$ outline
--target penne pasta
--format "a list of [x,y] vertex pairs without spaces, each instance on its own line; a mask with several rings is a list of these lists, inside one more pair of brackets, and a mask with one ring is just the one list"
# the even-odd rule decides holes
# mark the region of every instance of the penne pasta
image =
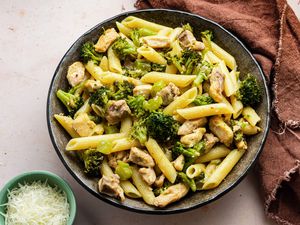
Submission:
[[243,134],[248,135],[254,135],[260,132],[261,130],[261,128],[257,126],[251,126],[250,124],[246,123],[241,126],[241,131],[242,129]]
[[88,62],[85,66],[86,69],[91,75],[94,79],[99,80],[101,79],[101,75],[103,72],[103,70],[92,61],[88,61]]
[[237,89],[237,85],[236,87],[232,80],[229,72],[226,66],[224,61],[220,61],[219,66],[220,69],[224,75],[224,91],[227,97],[228,97],[236,93]]
[[171,115],[175,114],[177,109],[184,108],[189,105],[189,104],[193,102],[197,95],[197,89],[198,88],[194,87],[190,89],[177,98],[166,107],[163,111],[166,114]]
[[205,173],[205,165],[200,163],[198,164],[194,164],[189,166],[186,170],[186,175],[191,179],[199,177],[202,174],[200,173]]
[[232,95],[231,97],[230,95],[230,99],[233,110],[233,117],[234,119],[238,118],[241,114],[243,110],[243,105],[241,101],[239,100],[237,100],[236,96]]
[[141,47],[137,49],[137,52],[151,62],[159,64],[165,65],[167,64],[167,60],[161,55],[159,53],[149,46],[141,46]]
[[132,167],[132,177],[133,183],[137,189],[140,193],[143,199],[147,204],[152,205],[153,205],[155,197],[150,186],[144,181],[138,171],[137,167],[133,166],[135,167]]
[[124,192],[126,196],[130,197],[131,198],[141,198],[142,196],[141,194],[136,188],[130,181],[126,180],[127,181],[120,181],[120,185]]
[[243,155],[245,152],[245,150],[240,150],[234,149],[236,150],[232,150],[226,157],[217,167],[211,175],[204,184],[202,188],[204,190],[211,189],[216,187],[219,186],[219,185],[229,173],[232,169],[237,163]]
[[68,143],[66,147],[66,150],[81,150],[91,148],[96,148],[102,140],[103,141],[111,141],[123,138],[127,136],[127,134],[125,133],[117,133],[115,134],[107,134],[94,136],[84,137],[80,137],[71,139]]
[[177,73],[177,69],[175,65],[173,64],[168,65],[166,67],[166,71],[164,72],[171,74],[176,74]]
[[129,16],[125,18],[121,23],[127,27],[134,29],[135,28],[145,28],[150,30],[154,32],[158,32],[158,31],[166,29],[171,29],[172,31],[172,28],[161,25],[151,22],[144,20],[133,16]]
[[129,117],[127,117],[121,121],[121,124],[120,133],[129,133],[131,129],[132,125],[132,119]]
[[106,176],[110,177],[108,176],[113,176],[114,174],[112,170],[108,164],[106,159],[104,159],[101,164],[100,167],[100,172],[102,176]]
[[150,138],[149,139],[145,144],[146,147],[148,151],[160,169],[167,179],[172,183],[174,183],[176,179],[177,175],[177,173],[175,169],[172,165],[170,161],[169,161],[164,153],[158,144],[154,139]]
[[61,125],[69,134],[72,138],[80,137],[79,136],[79,135],[74,129],[72,125],[73,123],[73,119],[70,117],[65,116],[57,114],[54,114],[54,117]]
[[100,68],[104,71],[108,71],[109,69],[109,65],[108,58],[105,56],[103,56],[99,65]]
[[123,34],[128,37],[130,37],[130,35],[132,31],[133,30],[127,27],[123,24],[118,22],[116,22],[116,25],[119,31]]
[[203,117],[211,116],[216,115],[227,114],[231,114],[233,113],[232,109],[228,107],[225,103],[216,103],[214,104],[205,105],[201,106],[197,106],[183,109],[179,109],[178,108],[177,113],[185,119],[189,120],[191,119],[195,119]]
[[102,72],[100,76],[99,77],[100,82],[104,84],[109,85],[113,84],[116,81],[120,81],[118,82],[125,81],[125,80],[135,85],[139,85],[142,84],[139,80],[129,77],[119,74],[111,72]]
[[232,70],[236,69],[237,65],[236,64],[235,58],[226,51],[219,46],[215,43],[211,41],[211,49],[214,54],[219,58],[225,62],[228,67]]
[[109,69],[112,73],[113,72],[121,74],[123,73],[122,67],[120,61],[120,60],[112,48],[113,47],[110,47],[107,52],[107,54]]
[[255,126],[257,123],[261,121],[261,119],[252,107],[248,106],[244,108],[242,112],[243,117],[249,122],[251,126]]
[[90,113],[92,109],[89,103],[89,99],[87,99],[82,106],[83,107],[80,107],[78,111],[75,113],[74,118],[75,118],[81,113]]
[[181,87],[185,87],[192,83],[192,81],[197,77],[194,75],[177,75],[159,72],[150,72],[146,74],[141,78],[141,80],[142,82],[147,83],[154,83],[159,81],[163,81],[168,84],[169,83],[171,82],[175,84],[176,86]]
[[214,147],[207,153],[199,157],[195,162],[198,163],[203,163],[210,162],[210,161],[226,157],[230,152],[230,148],[229,150],[225,145],[219,145],[215,147]]

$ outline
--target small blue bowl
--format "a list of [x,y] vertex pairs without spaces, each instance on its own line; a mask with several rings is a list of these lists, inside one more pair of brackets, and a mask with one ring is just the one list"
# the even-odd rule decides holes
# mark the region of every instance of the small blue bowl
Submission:
[[[56,186],[62,190],[66,193],[68,202],[70,207],[70,213],[69,218],[67,222],[67,225],[72,225],[74,222],[76,214],[76,201],[72,190],[65,180],[58,176],[54,174],[47,171],[29,171],[31,172],[26,172],[19,175],[15,177],[6,183],[0,192],[0,210],[1,213],[5,213],[5,206],[1,206],[2,205],[8,202],[7,194],[8,196],[8,190],[12,190],[14,188],[18,187],[18,184],[31,183],[35,181],[40,181],[44,182],[47,181],[47,183],[51,186]],[[5,219],[0,213],[0,224],[5,224]]]

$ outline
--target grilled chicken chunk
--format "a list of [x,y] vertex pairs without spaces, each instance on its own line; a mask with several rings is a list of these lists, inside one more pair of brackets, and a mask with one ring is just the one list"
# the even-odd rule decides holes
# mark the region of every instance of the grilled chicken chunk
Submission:
[[169,204],[178,200],[185,196],[188,192],[189,188],[185,185],[181,183],[178,183],[178,184],[170,186],[158,196],[154,199],[154,205],[158,207],[164,207]]
[[85,76],[85,69],[84,65],[80,62],[74,62],[74,63],[68,67],[67,79],[70,85],[73,87],[77,85],[83,81]]
[[154,183],[155,187],[159,187],[158,188],[162,187],[164,182],[165,178],[164,174],[162,174],[158,177],[157,177]]
[[98,89],[102,86],[101,82],[98,80],[87,80],[84,85],[88,90],[89,92],[93,92]]
[[207,118],[203,117],[202,118],[194,120],[188,120],[186,121],[179,127],[177,135],[185,135],[190,134],[196,129],[200,127],[201,127],[205,126],[207,122]]
[[134,163],[141,166],[148,167],[154,167],[155,164],[153,158],[147,153],[136,147],[132,147],[130,151],[129,160]]
[[110,28],[110,29],[105,30],[104,34],[102,34],[99,38],[97,42],[94,46],[96,51],[99,52],[106,52],[109,47],[119,36],[119,35],[114,28]]
[[88,113],[82,113],[78,115],[74,121],[73,120],[72,126],[77,133],[82,137],[91,136],[93,133],[96,126],[96,124],[92,121],[90,119],[87,114]]
[[168,38],[164,36],[147,36],[142,38],[141,37],[142,42],[149,46],[153,48],[165,48],[170,47],[170,43],[169,38]]
[[217,102],[222,102],[223,97],[222,93],[224,89],[224,75],[218,71],[216,70],[211,74],[209,79],[210,81],[209,95]]
[[207,152],[212,149],[212,147],[220,140],[212,134],[210,133],[205,133],[203,137],[203,138],[205,141],[205,152]]
[[149,97],[151,92],[152,86],[153,85],[140,85],[136,86],[133,90],[133,95],[136,96],[141,95],[145,97],[147,100]]
[[157,96],[161,96],[163,101],[163,105],[167,105],[171,103],[179,94],[180,96],[180,91],[178,87],[174,84],[170,82],[168,85],[169,86],[164,87],[162,90],[157,93]]
[[119,122],[131,113],[131,111],[127,104],[125,100],[121,100],[115,101],[113,100],[108,108],[106,117],[105,117],[109,124],[115,124]]
[[139,172],[143,180],[150,186],[154,183],[156,179],[156,175],[154,169],[150,167],[146,168],[141,168],[140,167]]
[[190,48],[196,51],[200,51],[204,49],[205,47],[205,45],[201,42],[196,40],[196,39],[193,34],[193,33],[188,30],[184,30],[178,37],[179,41],[182,47],[186,48]]
[[224,122],[221,116],[214,116],[210,118],[209,123],[209,127],[213,134],[214,134],[219,138],[220,142],[224,143],[226,146],[230,146],[233,140],[233,132],[229,126]]
[[192,147],[202,139],[203,135],[206,131],[206,129],[204,128],[198,128],[194,130],[193,133],[186,135],[182,136],[180,140],[181,143],[188,147]]
[[173,167],[178,171],[182,171],[184,166],[185,160],[183,155],[179,155],[172,163]]
[[118,175],[115,174],[111,176],[107,176],[103,175],[101,179],[99,180],[98,184],[98,188],[101,193],[104,193],[110,196],[115,197],[123,201],[125,200],[124,192],[122,188],[120,186],[120,179]]

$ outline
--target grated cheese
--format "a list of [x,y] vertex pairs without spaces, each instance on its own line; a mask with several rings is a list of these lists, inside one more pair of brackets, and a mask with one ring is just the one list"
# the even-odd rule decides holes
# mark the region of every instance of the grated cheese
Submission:
[[18,188],[15,188],[8,193],[8,201],[6,204],[5,224],[8,225],[66,225],[69,215],[69,205],[66,194],[61,190],[57,187],[52,187],[46,182],[37,181],[30,184],[18,184]]

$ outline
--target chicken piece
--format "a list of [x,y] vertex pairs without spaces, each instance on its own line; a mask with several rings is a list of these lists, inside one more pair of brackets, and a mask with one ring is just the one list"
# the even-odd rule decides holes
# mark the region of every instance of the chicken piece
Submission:
[[170,82],[169,84],[156,94],[156,96],[161,96],[163,101],[163,105],[167,105],[171,103],[175,98],[176,96],[180,95],[180,91],[178,87],[174,84]]
[[82,137],[90,136],[94,133],[94,129],[96,126],[96,125],[93,121],[92,122],[87,114],[88,113],[80,113],[73,122],[72,126],[75,131]]
[[192,147],[202,139],[203,135],[206,131],[206,129],[204,128],[198,128],[194,130],[193,133],[186,135],[182,136],[180,140],[181,143],[188,147]]
[[220,140],[212,134],[210,133],[205,133],[203,137],[203,138],[205,141],[205,153],[212,149],[212,147]]
[[178,184],[170,186],[158,196],[154,199],[154,205],[157,207],[164,207],[171,203],[176,201],[182,198],[188,193],[189,189],[186,185],[182,183],[178,183]]
[[121,100],[115,101],[114,100],[109,102],[111,103],[110,106],[108,108],[106,117],[105,117],[109,124],[116,124],[131,113],[131,111],[127,104],[125,100]]
[[150,186],[154,183],[156,179],[156,175],[154,169],[149,167],[147,168],[141,168],[140,167],[139,172],[143,180]]
[[106,52],[109,47],[119,36],[119,35],[114,28],[110,28],[110,29],[105,30],[104,34],[102,34],[99,38],[97,42],[94,46],[96,51],[99,52]]
[[87,80],[84,85],[86,89],[90,92],[93,92],[98,89],[102,86],[101,82],[98,80]]
[[237,150],[247,150],[247,141],[246,143],[245,139],[240,140],[242,141],[238,141],[235,143],[237,148],[239,149]]
[[196,51],[201,51],[205,49],[205,47],[204,43],[203,43],[199,41],[194,41],[190,47],[192,47],[190,48]]
[[178,37],[178,39],[182,47],[187,48],[191,47],[193,44],[193,43],[197,41],[192,32],[188,30],[186,30],[182,32]]
[[136,147],[132,147],[130,151],[129,160],[134,163],[141,166],[148,167],[154,167],[155,164],[153,158],[147,153]]
[[120,179],[118,175],[116,174],[111,175],[113,176],[109,176],[103,175],[101,179],[99,180],[98,185],[99,192],[106,194],[110,196],[115,197],[123,201],[125,200],[124,192],[120,185]]
[[222,91],[223,93],[224,87],[224,75],[218,71],[216,70],[211,74],[209,79],[210,81],[209,95],[214,99],[214,101],[218,102],[222,102],[223,98]]
[[185,160],[183,155],[179,155],[172,163],[173,167],[178,171],[182,171],[184,166]]
[[226,146],[230,146],[233,140],[233,132],[229,126],[224,122],[221,116],[214,116],[210,118],[209,123],[209,127],[213,134],[214,134],[219,138],[220,142],[224,143]]
[[164,174],[162,174],[158,177],[157,177],[154,183],[155,187],[159,188],[162,187],[164,182],[165,178]]
[[149,97],[151,92],[152,86],[153,85],[140,85],[136,86],[133,90],[133,95],[136,96],[141,95],[145,97],[147,100]]
[[68,81],[71,86],[73,87],[77,85],[83,81],[85,76],[85,69],[84,65],[81,62],[77,61],[79,62],[75,62],[68,67],[67,78]]
[[185,135],[190,134],[196,129],[200,127],[201,127],[205,126],[207,122],[207,118],[203,117],[195,120],[188,120],[186,121],[179,127],[177,135]]
[[164,36],[149,36],[141,38],[142,42],[149,46],[153,48],[165,48],[170,47],[170,43],[169,38],[168,38]]
[[108,157],[108,162],[109,166],[115,169],[116,168],[118,164],[117,162],[120,161],[127,162],[125,163],[129,162],[129,151],[121,151],[119,152],[112,153],[106,156]]

